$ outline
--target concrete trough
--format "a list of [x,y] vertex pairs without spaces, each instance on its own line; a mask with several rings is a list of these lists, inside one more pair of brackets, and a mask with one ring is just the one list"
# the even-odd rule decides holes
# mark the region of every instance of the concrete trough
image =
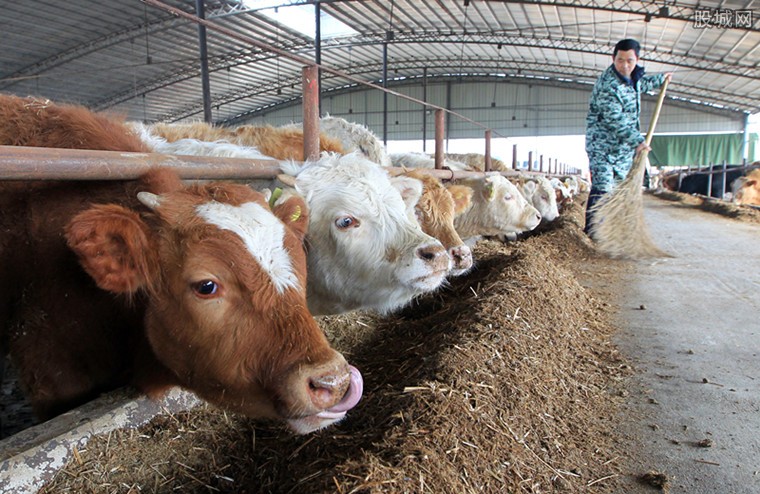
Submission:
[[204,402],[189,392],[174,387],[161,401],[151,400],[143,395],[137,396],[134,390],[121,389],[105,395],[91,402],[51,420],[29,428],[0,441],[0,491],[4,494],[28,494],[36,492],[64,466],[73,455],[74,448],[83,449],[90,437],[119,429],[136,428],[163,414],[172,414],[191,409]]

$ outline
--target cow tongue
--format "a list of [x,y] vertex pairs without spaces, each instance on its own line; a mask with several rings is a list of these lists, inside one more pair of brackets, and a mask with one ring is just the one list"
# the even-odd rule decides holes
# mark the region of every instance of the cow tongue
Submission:
[[349,387],[341,401],[325,412],[336,413],[344,412],[351,409],[360,401],[363,391],[363,379],[358,369],[349,365],[350,379],[350,383]]

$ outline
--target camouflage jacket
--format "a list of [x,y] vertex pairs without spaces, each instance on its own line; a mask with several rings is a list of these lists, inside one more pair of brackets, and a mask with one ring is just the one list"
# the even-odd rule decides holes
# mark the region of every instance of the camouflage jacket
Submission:
[[640,95],[660,87],[664,82],[664,74],[643,76],[643,68],[636,66],[632,80],[624,80],[611,65],[603,73],[597,81],[592,91],[586,123],[586,149],[590,157],[594,155],[601,156],[610,155],[631,154],[644,139],[640,130]]

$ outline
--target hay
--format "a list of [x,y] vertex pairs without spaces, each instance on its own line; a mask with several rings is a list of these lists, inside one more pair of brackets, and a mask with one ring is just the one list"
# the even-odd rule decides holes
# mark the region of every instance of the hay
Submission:
[[623,381],[630,371],[608,340],[613,329],[607,320],[605,304],[579,284],[572,269],[587,270],[591,263],[605,262],[617,269],[620,263],[600,258],[580,227],[583,211],[578,203],[572,212],[557,221],[557,227],[523,241],[506,244],[485,240],[476,246],[476,268],[468,276],[452,279],[449,288],[417,300],[414,306],[388,317],[359,312],[318,319],[329,338],[365,376],[365,396],[344,422],[326,430],[305,436],[293,436],[283,426],[206,408],[158,419],[136,431],[123,430],[90,440],[41,493],[181,492],[290,493],[452,493],[620,492],[628,445],[614,434]]
[[643,151],[638,156],[625,180],[612,192],[604,196],[592,208],[593,212],[591,230],[591,234],[599,250],[612,258],[631,259],[640,259],[650,257],[673,257],[655,245],[645,224],[643,210],[642,183],[645,169],[648,165],[648,152]]

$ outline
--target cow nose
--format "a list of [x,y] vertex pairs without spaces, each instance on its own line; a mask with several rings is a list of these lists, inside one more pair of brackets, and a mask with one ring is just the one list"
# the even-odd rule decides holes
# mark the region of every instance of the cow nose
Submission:
[[419,247],[416,252],[418,257],[427,263],[434,263],[438,260],[444,257],[448,257],[448,254],[444,248],[439,244],[430,244]]
[[345,394],[349,387],[350,383],[350,373],[347,371],[339,371],[341,372],[328,373],[317,376],[312,376],[309,380],[309,388],[308,390],[311,401],[316,408],[323,409],[327,409],[338,403]]
[[465,245],[462,245],[453,247],[448,251],[453,261],[455,268],[460,269],[467,269],[471,267],[473,262],[471,250]]

